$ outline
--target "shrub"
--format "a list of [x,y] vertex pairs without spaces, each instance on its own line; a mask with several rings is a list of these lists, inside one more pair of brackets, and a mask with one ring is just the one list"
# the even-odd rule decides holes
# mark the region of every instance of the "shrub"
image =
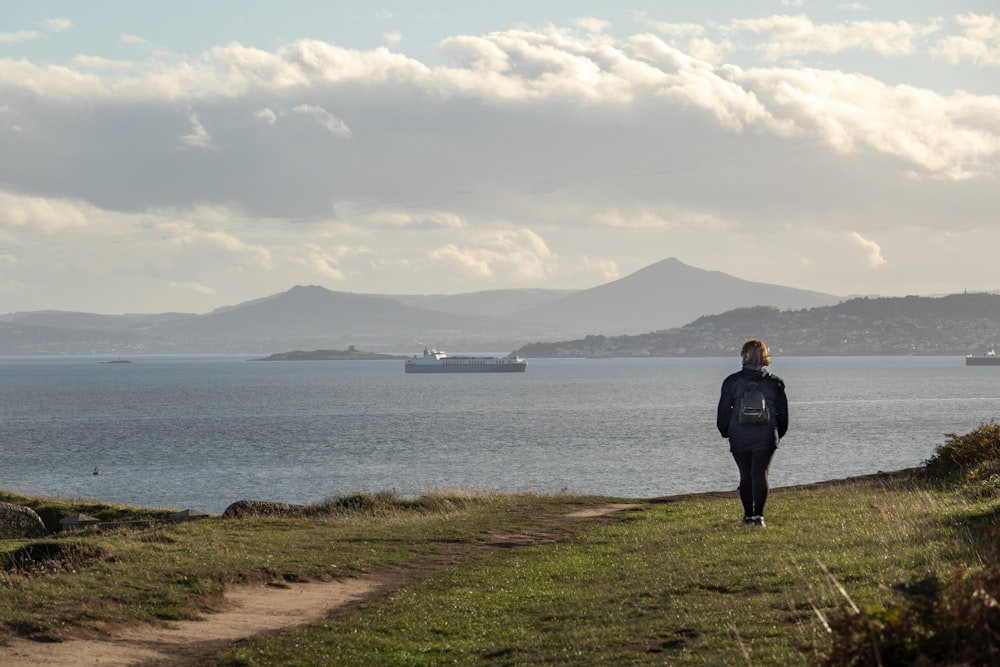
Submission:
[[832,648],[824,664],[839,667],[870,665],[920,665],[995,664],[1000,657],[1000,642],[991,629],[1000,626],[1000,567],[995,567],[968,577],[963,569],[956,571],[950,579],[943,583],[933,576],[918,579],[901,588],[904,599],[889,607],[876,606],[859,611],[846,607],[830,614],[827,620],[833,636]]
[[[897,587],[902,597],[890,606],[875,605],[859,610],[851,605],[830,613],[827,620],[833,642],[824,665],[843,667],[869,665],[920,665],[997,664],[1000,660],[1000,637],[990,628],[1000,628],[1000,565],[996,564],[972,575],[961,567],[948,578],[928,575]],[[946,434],[947,439],[925,463],[924,470],[929,478],[961,485],[964,493],[993,497],[1000,494],[1000,425],[989,422],[964,435]],[[995,554],[1000,547],[995,510],[977,517],[983,521],[973,533],[984,541],[982,547]]]
[[75,573],[84,566],[103,557],[104,553],[101,547],[66,541],[36,541],[11,551],[0,553],[0,568],[24,575],[34,575],[68,573]]
[[335,514],[363,514],[367,515],[383,513],[403,508],[413,503],[401,499],[394,491],[384,491],[376,493],[363,493],[327,498],[322,502],[304,507],[304,515],[309,516]]
[[1000,425],[991,422],[983,425],[965,435],[947,434],[946,442],[936,448],[934,456],[925,462],[925,470],[929,476],[936,479],[969,482],[989,483],[992,476],[1000,476]]

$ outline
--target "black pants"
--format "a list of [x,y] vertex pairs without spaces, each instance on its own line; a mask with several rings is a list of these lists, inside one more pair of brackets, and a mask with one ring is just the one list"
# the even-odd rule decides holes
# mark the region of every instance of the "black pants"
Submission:
[[744,511],[744,517],[763,516],[769,488],[768,483],[768,471],[776,448],[772,448],[732,453],[738,467],[740,475],[739,492]]

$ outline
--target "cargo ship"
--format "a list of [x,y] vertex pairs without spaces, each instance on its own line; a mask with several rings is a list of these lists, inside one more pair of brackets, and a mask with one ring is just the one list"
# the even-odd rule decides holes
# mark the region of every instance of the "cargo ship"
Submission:
[[415,356],[404,361],[405,373],[472,373],[495,372],[525,372],[527,364],[526,360],[513,354],[502,357],[492,356],[449,356],[444,352],[429,348],[425,348],[422,356]]
[[965,362],[967,366],[996,365],[1000,365],[1000,356],[997,356],[996,351],[991,349],[983,355],[975,356],[970,354],[965,357]]

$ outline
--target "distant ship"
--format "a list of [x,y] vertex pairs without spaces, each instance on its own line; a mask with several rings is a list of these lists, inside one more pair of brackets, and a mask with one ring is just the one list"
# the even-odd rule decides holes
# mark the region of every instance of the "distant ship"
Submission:
[[525,372],[527,364],[526,360],[512,354],[504,357],[490,356],[449,356],[444,352],[433,349],[425,348],[421,357],[415,356],[406,360],[404,365],[406,373],[470,373],[493,372]]
[[1000,357],[998,357],[995,351],[991,349],[983,355],[975,356],[970,354],[965,357],[965,362],[967,366],[994,365],[1000,365]]

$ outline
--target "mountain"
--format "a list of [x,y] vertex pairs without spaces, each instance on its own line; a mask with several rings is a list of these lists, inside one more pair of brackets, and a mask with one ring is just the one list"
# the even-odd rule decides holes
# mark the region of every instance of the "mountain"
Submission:
[[441,341],[461,341],[467,344],[491,343],[511,347],[522,336],[540,330],[531,326],[504,322],[482,315],[440,312],[406,305],[394,298],[331,291],[319,286],[296,286],[286,292],[185,320],[177,320],[150,327],[147,332],[154,338],[173,341],[182,349],[209,348],[215,351],[282,351],[288,349],[318,349],[354,345],[367,349],[406,351],[437,344]]
[[694,268],[675,258],[668,258],[615,281],[589,289],[576,292],[542,305],[526,308],[511,315],[517,319],[535,321],[592,334],[612,335],[653,331],[681,326],[701,316],[720,313],[736,308],[760,305],[772,306],[784,310],[837,304],[840,297],[804,290],[743,280],[721,272]]
[[490,290],[450,295],[396,295],[391,297],[407,305],[443,312],[485,315],[493,317],[513,317],[517,312],[534,308],[542,310],[547,305],[577,290],[539,289],[516,289]]
[[44,327],[60,329],[118,330],[139,328],[160,322],[196,317],[192,314],[168,313],[149,315],[128,314],[122,315],[106,315],[75,312],[45,310],[47,311],[21,312],[6,315],[0,319],[26,327]]
[[538,289],[498,290],[450,295],[408,295],[386,296],[336,292],[317,286],[296,286],[285,292],[217,309],[207,314],[96,315],[56,311],[41,311],[0,316],[0,354],[82,354],[213,353],[268,354],[295,350],[344,349],[351,345],[367,351],[409,353],[430,345],[455,351],[507,352],[529,341],[569,339],[590,334],[641,333],[679,326],[700,316],[748,305],[766,305],[783,309],[800,308],[837,303],[837,297],[785,287],[745,281],[726,274],[694,268],[669,258],[608,284],[580,291]]
[[423,346],[452,344],[493,351],[508,351],[525,340],[545,335],[542,327],[473,314],[434,311],[405,305],[393,298],[334,292],[318,286],[295,286],[289,291],[222,308],[203,315],[92,315],[84,313],[49,311],[0,315],[0,354],[13,355],[36,354],[271,353],[292,350],[328,349],[356,345],[368,350],[419,351]]

